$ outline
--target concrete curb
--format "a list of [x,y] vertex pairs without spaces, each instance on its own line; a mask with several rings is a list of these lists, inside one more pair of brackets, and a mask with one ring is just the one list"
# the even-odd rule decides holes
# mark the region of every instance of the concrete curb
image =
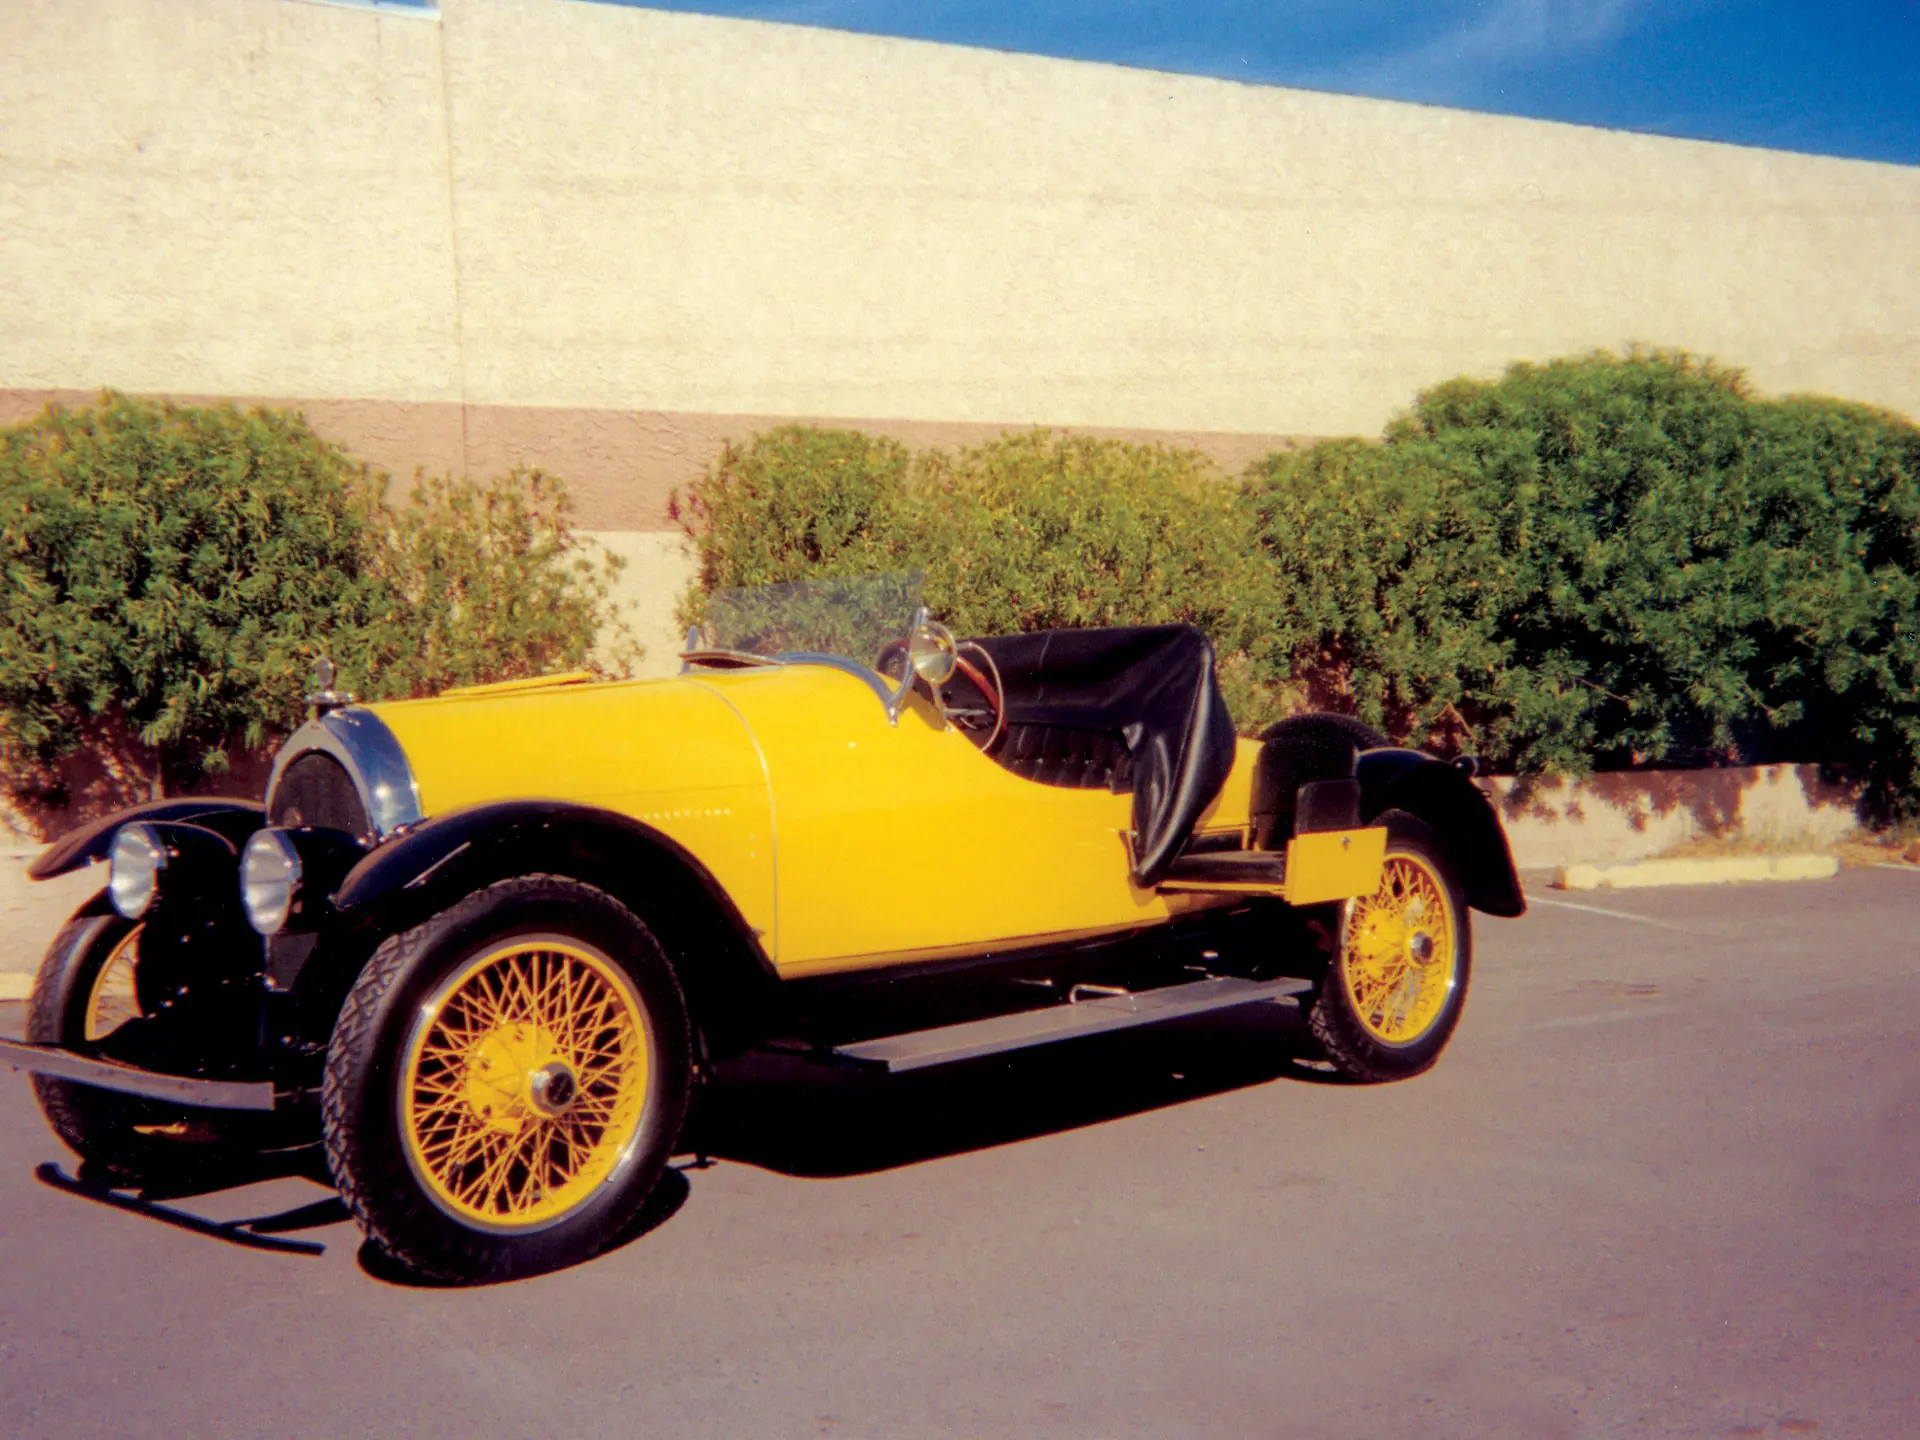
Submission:
[[1606,866],[1581,864],[1564,867],[1556,872],[1552,884],[1556,889],[1588,891],[1602,889],[1675,886],[1832,878],[1840,871],[1839,861],[1831,856],[1812,854],[1656,860]]

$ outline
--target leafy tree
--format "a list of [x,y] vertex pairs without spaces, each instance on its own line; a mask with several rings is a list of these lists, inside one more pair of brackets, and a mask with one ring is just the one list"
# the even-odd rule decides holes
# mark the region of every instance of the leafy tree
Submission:
[[[1284,581],[1282,603],[1324,637],[1321,657],[1294,656],[1336,698],[1346,684],[1356,709],[1408,734],[1457,720],[1460,741],[1521,772],[1790,759],[1852,761],[1873,773],[1882,804],[1910,805],[1920,707],[1914,584],[1920,575],[1920,430],[1897,416],[1821,398],[1756,399],[1738,373],[1676,353],[1639,352],[1512,367],[1499,382],[1456,380],[1428,391],[1377,447],[1349,445],[1269,458],[1251,475],[1249,493]],[[1310,584],[1315,567],[1356,577],[1338,594]],[[1359,529],[1330,524],[1351,498]],[[1294,526],[1298,553],[1289,554],[1276,525]]]
[[583,661],[606,614],[606,574],[583,559],[560,486],[535,472],[517,472],[486,487],[444,480],[422,481],[405,507],[388,506],[384,482],[286,412],[151,403],[106,392],[95,406],[55,408],[0,435],[0,768],[16,801],[59,804],[77,752],[89,750],[107,773],[96,804],[197,785],[297,725],[313,661],[324,652],[339,661],[342,683],[370,698],[420,694],[460,681],[510,677]]

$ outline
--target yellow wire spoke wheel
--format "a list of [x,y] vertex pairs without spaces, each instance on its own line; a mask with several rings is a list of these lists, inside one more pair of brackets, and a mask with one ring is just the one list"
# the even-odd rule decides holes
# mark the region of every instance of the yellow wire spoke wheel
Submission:
[[1398,851],[1387,856],[1379,888],[1373,896],[1351,902],[1340,978],[1355,1018],[1368,1037],[1387,1047],[1417,1044],[1434,1028],[1446,1009],[1457,979],[1456,919],[1448,888],[1425,856]]
[[458,966],[423,1003],[406,1042],[399,1100],[401,1142],[414,1175],[437,1207],[467,1224],[491,1231],[524,1232],[556,1224],[589,1200],[629,1159],[646,1113],[655,1061],[647,1011],[630,976],[600,952],[557,935],[519,936]]
[[139,1018],[142,1012],[137,995],[136,976],[139,937],[143,927],[136,926],[120,940],[96,974],[89,989],[82,1015],[82,1030],[85,1041],[96,1043],[130,1020]]

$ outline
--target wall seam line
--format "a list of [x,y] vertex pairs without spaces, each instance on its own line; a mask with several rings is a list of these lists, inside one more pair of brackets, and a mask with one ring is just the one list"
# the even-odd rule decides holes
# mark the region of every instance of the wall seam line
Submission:
[[448,26],[443,20],[436,32],[442,97],[442,124],[446,179],[449,260],[451,268],[457,389],[459,408],[461,479],[471,472],[470,413],[467,361],[464,333],[464,292],[462,284],[461,249],[453,136],[452,97],[448,51]]

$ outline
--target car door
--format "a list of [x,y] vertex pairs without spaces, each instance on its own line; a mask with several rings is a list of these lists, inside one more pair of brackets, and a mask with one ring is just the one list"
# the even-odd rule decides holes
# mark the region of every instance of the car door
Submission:
[[1083,936],[1151,923],[1170,914],[1169,900],[1130,885],[1126,838],[1132,808],[1129,796],[1037,784],[999,767],[921,697],[909,703],[893,724],[875,687],[843,669],[798,664],[701,677],[740,714],[760,747],[773,797],[776,887],[775,963],[783,975],[793,976],[989,950],[1006,944]]

